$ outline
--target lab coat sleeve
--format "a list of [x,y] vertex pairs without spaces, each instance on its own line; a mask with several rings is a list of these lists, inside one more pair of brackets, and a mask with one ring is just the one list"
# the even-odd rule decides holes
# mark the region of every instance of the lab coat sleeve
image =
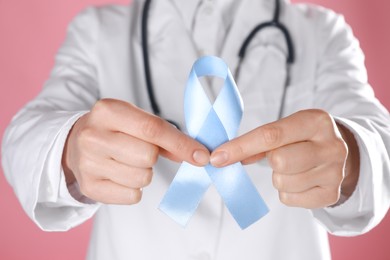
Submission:
[[388,210],[390,201],[390,164],[389,160],[390,146],[390,118],[388,112],[375,97],[372,89],[367,82],[367,75],[364,63],[364,56],[351,30],[342,17],[331,12],[327,11],[319,15],[321,19],[316,28],[318,43],[318,63],[314,105],[332,114],[337,122],[345,126],[353,133],[358,144],[360,155],[360,173],[357,187],[351,197],[335,206],[322,209],[312,210],[313,214],[327,229],[332,234],[345,236],[351,236],[365,233],[377,225],[383,218]]
[[[62,231],[67,230],[81,223],[91,217],[100,205],[96,203],[90,203],[81,197],[77,200],[70,194],[66,185],[61,163],[62,151],[68,134],[72,126],[80,116],[89,111],[99,96],[94,54],[98,43],[98,17],[94,8],[89,8],[79,14],[69,26],[67,37],[56,57],[56,63],[49,79],[41,92],[34,100],[29,103],[13,118],[4,135],[2,149],[2,161],[5,174],[8,181],[12,186],[23,208],[31,219],[43,230],[54,231]],[[76,189],[72,185],[71,190],[75,190],[74,194],[78,194]]]

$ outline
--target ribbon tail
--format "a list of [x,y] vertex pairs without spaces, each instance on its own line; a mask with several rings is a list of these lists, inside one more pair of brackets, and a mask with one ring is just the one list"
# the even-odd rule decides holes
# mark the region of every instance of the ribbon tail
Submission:
[[245,171],[240,162],[235,164],[221,168],[216,168],[210,165],[206,166],[206,169],[213,183],[231,214],[242,229],[246,228],[267,214],[269,210],[266,204],[258,192],[256,188]]
[[159,209],[170,217],[182,226],[186,226],[189,220],[196,210],[204,194],[207,190],[211,183],[211,181],[204,167],[197,167],[187,163],[183,162],[169,188],[159,206]]

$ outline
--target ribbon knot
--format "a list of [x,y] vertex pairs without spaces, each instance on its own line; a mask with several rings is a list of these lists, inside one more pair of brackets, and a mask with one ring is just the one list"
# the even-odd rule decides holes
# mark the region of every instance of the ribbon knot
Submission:
[[[222,144],[236,137],[243,111],[243,103],[231,73],[224,61],[214,56],[204,56],[195,62],[188,79],[184,97],[184,108],[187,131],[190,136],[206,146],[211,152]],[[268,209],[240,162],[221,168],[216,168],[209,164],[204,167],[199,167],[183,162],[163,199],[160,204],[159,209],[165,213],[182,226],[186,226],[189,220],[196,210],[204,194],[212,183],[215,186],[226,206],[240,227],[244,229],[252,224],[268,213]],[[214,76],[224,79],[224,84],[214,103],[212,104],[203,89],[199,80],[202,76]]]

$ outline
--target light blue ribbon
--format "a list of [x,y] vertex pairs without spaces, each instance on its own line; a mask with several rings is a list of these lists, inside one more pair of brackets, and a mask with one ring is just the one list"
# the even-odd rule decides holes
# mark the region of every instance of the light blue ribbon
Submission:
[[[205,56],[196,61],[190,73],[185,92],[184,101],[184,107],[186,126],[190,136],[203,144],[212,151],[222,144],[236,137],[243,111],[243,104],[235,82],[225,62],[219,58],[212,56]],[[233,217],[243,230],[268,213],[268,209],[240,162],[225,167],[219,168],[214,167],[209,164],[204,167],[199,167],[183,162],[159,206],[161,210],[182,226],[186,226],[189,220],[196,210],[204,194],[212,183],[213,183]],[[215,76],[224,79],[224,84],[214,103],[211,104],[198,78],[205,76]]]

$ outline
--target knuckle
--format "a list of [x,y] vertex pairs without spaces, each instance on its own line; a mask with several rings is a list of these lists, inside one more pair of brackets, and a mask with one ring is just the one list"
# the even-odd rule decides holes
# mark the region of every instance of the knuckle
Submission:
[[192,147],[189,140],[186,136],[179,136],[177,139],[177,140],[174,145],[174,151],[179,155],[185,154],[189,147]]
[[262,132],[264,142],[268,145],[272,146],[276,146],[279,142],[280,143],[282,133],[280,132],[282,131],[281,128],[273,125],[265,125]]
[[130,203],[132,204],[136,204],[140,202],[142,198],[142,189],[133,189],[132,191],[131,189],[130,199]]
[[283,190],[283,180],[282,175],[275,173],[272,175],[272,179],[273,185],[277,190]]
[[148,169],[143,176],[142,186],[144,187],[149,185],[151,183],[153,175],[153,173],[152,169]]
[[148,138],[153,139],[159,138],[161,135],[164,123],[165,122],[161,119],[160,118],[151,116],[144,120],[141,125],[141,130],[144,136]]
[[292,205],[291,201],[291,197],[289,193],[283,192],[279,192],[279,200],[284,204],[288,206],[291,206]]
[[150,156],[151,158],[152,166],[155,166],[153,165],[157,162],[159,155],[159,151],[160,153],[159,147],[155,146],[153,146],[152,149]]
[[144,159],[144,165],[148,167],[151,167],[155,165],[158,159],[159,153],[159,149],[157,146],[153,145],[151,145],[150,149],[146,152],[143,154],[145,155],[143,161]]
[[323,110],[318,109],[314,109],[313,112],[314,113],[316,118],[317,124],[323,127],[323,128],[327,128],[332,127],[332,129],[334,125],[332,116],[330,114]]
[[305,110],[308,111],[310,113],[319,121],[323,120],[327,120],[329,118],[329,114],[325,111],[321,109],[308,109],[310,110]]
[[96,134],[95,130],[91,127],[85,127],[79,131],[78,134],[78,139],[80,144],[82,145],[86,145],[94,142],[95,140],[96,142]]
[[336,162],[340,163],[344,163],[348,155],[348,147],[344,140],[340,137],[338,137],[328,144],[326,145],[327,153],[330,157],[328,158],[333,158],[333,161]]
[[281,154],[275,151],[272,151],[268,153],[268,158],[270,165],[274,171],[281,172],[282,172],[285,170],[286,166],[286,162],[282,155]]
[[249,156],[242,144],[238,142],[237,141],[233,147],[234,155],[235,153],[238,157],[243,158],[247,158]]
[[97,101],[93,107],[91,111],[92,111],[92,114],[107,114],[110,110],[112,107],[113,103],[114,103],[112,99],[111,99],[105,98],[107,99],[102,99]]
[[335,144],[334,145],[336,149],[337,153],[338,154],[340,155],[343,160],[343,162],[346,158],[348,154],[348,147],[345,141],[340,137],[335,140]]
[[146,168],[148,169],[143,169],[140,171],[138,171],[135,176],[129,179],[128,187],[138,188],[142,188],[147,186],[151,183],[153,174],[152,168]]

